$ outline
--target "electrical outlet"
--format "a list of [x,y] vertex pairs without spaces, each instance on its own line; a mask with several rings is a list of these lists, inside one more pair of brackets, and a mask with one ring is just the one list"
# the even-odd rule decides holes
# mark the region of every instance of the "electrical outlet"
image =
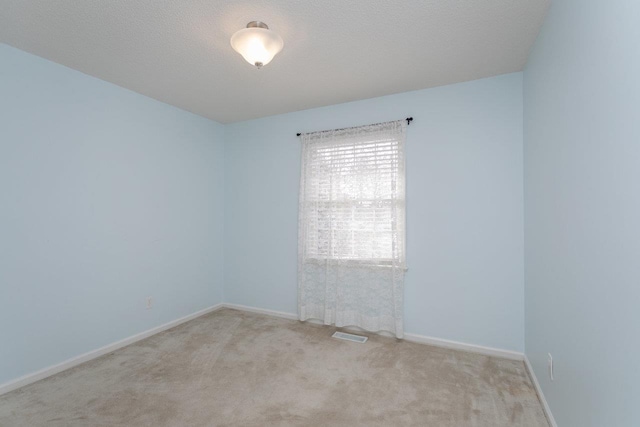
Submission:
[[548,355],[548,368],[549,376],[552,381],[554,381],[554,374],[553,359],[551,354],[549,352]]
[[151,309],[153,305],[153,298],[151,297],[147,297],[146,300],[146,309]]

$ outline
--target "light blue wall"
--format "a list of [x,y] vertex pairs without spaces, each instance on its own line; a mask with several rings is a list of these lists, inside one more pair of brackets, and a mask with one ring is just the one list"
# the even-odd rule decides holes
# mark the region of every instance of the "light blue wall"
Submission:
[[[637,0],[558,0],[553,3],[524,73],[525,160],[526,350],[559,426],[640,426],[640,370],[638,364],[640,348],[640,4]],[[546,356],[549,351],[554,357],[556,381],[549,381],[546,369]]]
[[296,132],[346,127],[413,116],[415,120],[407,130],[407,251],[409,270],[406,277],[405,316],[407,332],[518,351],[524,351],[522,136],[522,74],[516,73],[488,79],[298,112],[228,125],[225,130],[225,298],[228,302],[287,312],[296,313],[297,223],[300,147]]
[[[223,127],[218,124],[1,44],[0,49],[0,384],[218,303],[222,300],[223,260]],[[145,297],[154,296],[154,308],[145,310]]]

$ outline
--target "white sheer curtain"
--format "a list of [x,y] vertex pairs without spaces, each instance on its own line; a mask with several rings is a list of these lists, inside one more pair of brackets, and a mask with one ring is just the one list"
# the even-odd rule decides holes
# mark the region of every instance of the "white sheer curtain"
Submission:
[[353,128],[302,134],[302,163],[299,204],[299,246],[298,299],[300,320],[316,319],[338,326],[357,326],[369,331],[390,331],[399,338],[403,338],[403,295],[405,263],[405,168],[404,144],[406,124],[404,120]]

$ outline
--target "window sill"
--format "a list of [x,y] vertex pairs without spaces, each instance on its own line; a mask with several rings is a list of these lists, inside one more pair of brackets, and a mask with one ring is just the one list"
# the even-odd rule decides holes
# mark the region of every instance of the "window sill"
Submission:
[[[331,265],[351,267],[361,267],[380,268],[389,269],[394,267],[390,260],[370,260],[338,259],[307,258],[306,258],[303,263],[307,264],[322,265],[326,264]],[[408,271],[408,267],[400,267],[404,272]]]

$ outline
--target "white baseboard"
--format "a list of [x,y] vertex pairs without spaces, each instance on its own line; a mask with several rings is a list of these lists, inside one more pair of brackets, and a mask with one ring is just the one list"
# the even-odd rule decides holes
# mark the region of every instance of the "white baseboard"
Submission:
[[490,356],[513,360],[522,361],[524,360],[524,354],[516,351],[509,350],[471,344],[439,338],[431,337],[410,333],[405,333],[403,338],[407,341],[430,345],[438,347],[463,351]]
[[550,408],[541,388],[534,371],[530,363],[529,359],[525,355],[524,360],[525,366],[531,380],[535,388],[540,401],[543,407],[544,412],[551,427],[557,427],[557,424],[551,412]]
[[218,304],[210,307],[137,334],[69,359],[60,363],[23,376],[0,385],[0,395],[4,394],[16,389],[43,379],[88,361],[109,353],[136,342],[174,327],[203,315],[217,310],[223,307],[223,304]]
[[[474,353],[497,357],[514,360],[523,361],[525,357],[523,353],[514,351],[494,348],[464,343],[443,339],[431,337],[410,333],[405,333],[403,338],[407,341],[435,346],[438,347],[459,350]],[[298,314],[270,310],[235,304],[223,303],[222,305],[227,308],[279,317],[294,320],[298,319]],[[319,322],[310,321],[313,323],[323,323]],[[344,328],[347,329],[354,329],[352,328]],[[381,335],[385,335],[383,332]]]
[[222,303],[222,306],[226,308],[235,309],[242,311],[251,312],[261,314],[293,320],[298,320],[297,314],[278,311],[265,309],[243,305],[226,303]]

